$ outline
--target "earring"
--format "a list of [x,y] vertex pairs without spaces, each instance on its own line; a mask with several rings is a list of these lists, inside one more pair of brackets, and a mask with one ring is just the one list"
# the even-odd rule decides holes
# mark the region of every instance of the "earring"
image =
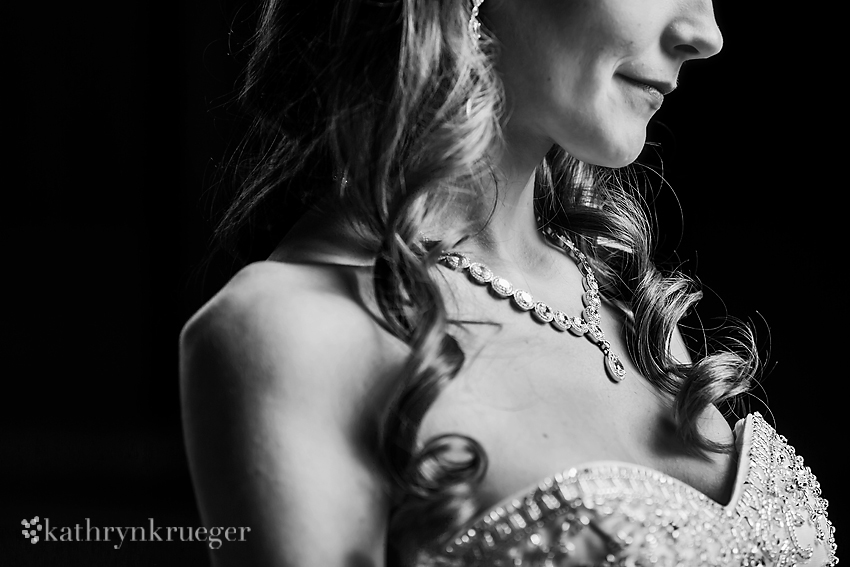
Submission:
[[481,26],[481,23],[478,18],[479,14],[479,7],[483,4],[484,0],[472,0],[473,5],[468,27],[470,35],[477,41],[479,41],[481,36],[480,30]]

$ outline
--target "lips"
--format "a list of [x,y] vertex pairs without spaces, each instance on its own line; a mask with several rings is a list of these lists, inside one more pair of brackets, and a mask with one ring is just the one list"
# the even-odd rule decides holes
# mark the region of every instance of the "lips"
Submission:
[[621,74],[616,75],[633,88],[639,89],[643,92],[654,102],[653,106],[657,108],[663,103],[665,94],[673,91],[675,87],[675,83],[671,83]]
[[621,74],[620,76],[628,82],[642,88],[655,90],[662,96],[669,94],[676,88],[676,83],[667,81],[650,79],[649,78],[637,77]]

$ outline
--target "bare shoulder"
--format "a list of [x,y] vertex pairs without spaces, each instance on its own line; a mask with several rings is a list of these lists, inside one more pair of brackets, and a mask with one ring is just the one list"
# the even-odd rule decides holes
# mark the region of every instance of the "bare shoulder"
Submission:
[[[374,449],[375,418],[382,403],[382,389],[395,377],[405,357],[404,349],[388,335],[356,298],[356,278],[341,268],[263,262],[246,267],[186,324],[181,335],[181,394],[187,451],[202,517],[208,525],[252,527],[252,544],[224,546],[213,555],[213,564],[328,565],[359,558],[366,565],[379,565],[382,560],[387,500]],[[341,517],[348,515],[353,519],[337,535],[336,544],[318,548],[309,543],[326,539],[327,515],[331,509]]]
[[312,339],[321,338],[326,351],[329,340],[341,346],[367,347],[370,342],[381,343],[388,340],[380,326],[364,307],[358,297],[354,275],[340,267],[266,262],[258,262],[244,268],[211,300],[194,315],[184,328],[181,339],[184,345],[212,331],[236,339],[276,338],[281,334],[297,337],[299,342],[308,342]]
[[[198,349],[207,350],[213,347],[220,354],[230,356],[233,364],[273,367],[279,371],[274,374],[310,378],[310,388],[316,390],[317,381],[328,381],[344,389],[371,386],[358,381],[358,377],[369,378],[382,373],[382,369],[397,364],[404,352],[402,345],[386,333],[358,298],[356,278],[351,273],[337,267],[261,262],[245,267],[186,324],[181,335],[181,352],[189,358]],[[264,387],[298,387],[291,380],[274,384],[263,384]]]

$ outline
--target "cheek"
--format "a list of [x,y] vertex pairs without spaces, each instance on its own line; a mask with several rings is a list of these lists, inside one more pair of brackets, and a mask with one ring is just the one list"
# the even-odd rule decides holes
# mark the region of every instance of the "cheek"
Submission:
[[551,125],[556,125],[555,141],[575,157],[594,164],[612,167],[621,167],[630,163],[641,153],[645,140],[647,123],[651,114],[647,112],[645,101],[633,100],[615,76],[624,53],[628,53],[628,45],[620,36],[602,27],[589,28],[581,49],[573,49],[568,57],[549,61],[558,70],[551,74],[558,79],[547,83],[550,111],[548,115]]
[[[621,28],[609,15],[593,9],[598,4],[585,4],[580,0],[564,1],[558,10],[536,11],[545,5],[551,7],[554,3],[537,0],[531,0],[527,9],[511,14],[512,22],[504,21],[500,36],[502,50],[499,65],[505,87],[512,125],[519,130],[529,130],[563,147],[577,158],[600,165],[620,167],[634,160],[641,151],[645,138],[646,119],[639,113],[635,113],[614,77],[618,66],[633,47]],[[608,0],[592,0],[596,3],[603,3]]]
[[575,26],[559,39],[558,43],[546,53],[551,75],[556,78],[556,91],[552,93],[556,98],[582,109],[587,113],[594,113],[594,109],[601,110],[610,105],[612,78],[624,51],[622,38],[605,22],[598,19],[590,19],[584,21],[582,26]]

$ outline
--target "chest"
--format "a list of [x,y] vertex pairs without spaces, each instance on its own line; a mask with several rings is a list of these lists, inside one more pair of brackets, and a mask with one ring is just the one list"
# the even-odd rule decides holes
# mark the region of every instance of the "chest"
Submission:
[[[616,461],[642,465],[679,479],[721,503],[730,498],[736,469],[734,454],[710,454],[707,459],[691,455],[676,436],[672,418],[671,402],[644,379],[628,358],[615,315],[609,312],[606,333],[614,351],[622,354],[628,375],[622,383],[611,382],[604,369],[603,353],[586,338],[558,332],[538,323],[526,314],[509,313],[510,319],[459,334],[468,361],[460,375],[446,387],[424,418],[420,439],[452,432],[468,436],[479,442],[487,453],[489,467],[479,493],[480,505],[490,506],[556,472],[585,463],[600,461]],[[704,432],[712,440],[729,443],[733,437],[723,417],[713,407],[701,417]]]

